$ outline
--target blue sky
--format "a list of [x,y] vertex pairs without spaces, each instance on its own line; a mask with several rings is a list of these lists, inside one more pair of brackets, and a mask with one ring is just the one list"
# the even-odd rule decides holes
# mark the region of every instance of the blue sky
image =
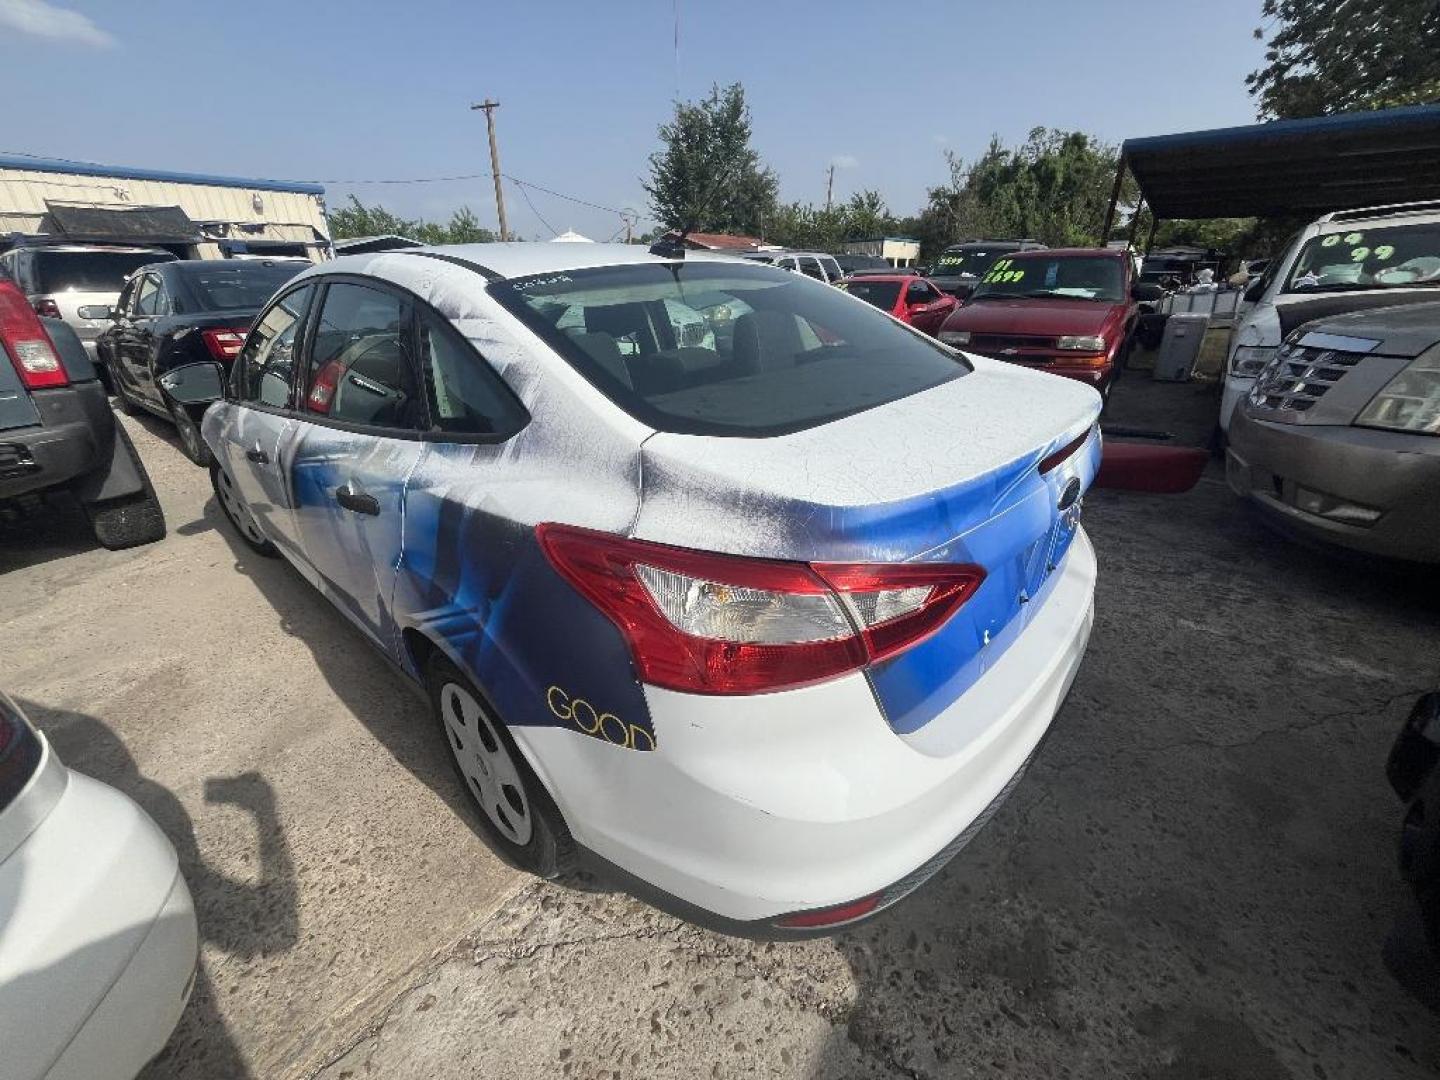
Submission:
[[[914,212],[945,173],[944,150],[973,158],[994,133],[1014,143],[1036,125],[1087,130],[1107,140],[1250,122],[1255,112],[1242,80],[1261,60],[1259,0],[1210,0],[1201,6],[1090,0],[896,3],[794,0],[678,0],[681,45],[675,62],[675,0],[372,3],[169,0],[0,0],[0,81],[7,101],[0,150],[131,165],[245,176],[320,180],[437,177],[489,172],[483,118],[469,103],[496,97],[503,173],[607,206],[647,210],[640,181],[676,95],[698,97],[713,83],[743,82],[754,114],[754,146],[780,176],[782,198],[823,201],[826,168],[834,161],[837,199],[866,186],[879,189],[897,214]],[[468,181],[397,185],[326,183],[332,206],[351,192],[404,214],[443,218],[462,203],[494,222],[489,176]],[[505,196],[512,229],[537,238],[571,227],[604,240],[620,227],[617,216],[531,192],[539,217],[509,185]]]

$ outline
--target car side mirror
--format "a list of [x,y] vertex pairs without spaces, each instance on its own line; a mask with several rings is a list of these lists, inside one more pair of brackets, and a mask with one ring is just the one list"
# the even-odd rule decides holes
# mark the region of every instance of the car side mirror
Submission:
[[182,366],[171,370],[161,377],[159,381],[161,387],[172,400],[181,405],[193,405],[206,404],[224,397],[225,379],[224,369],[214,361],[203,361]]
[[1164,290],[1159,286],[1151,283],[1139,282],[1132,286],[1131,293],[1132,298],[1138,302],[1147,303],[1155,303],[1164,298]]
[[1262,297],[1267,283],[1262,279],[1258,279],[1246,287],[1242,297],[1243,301],[1247,303],[1257,303]]

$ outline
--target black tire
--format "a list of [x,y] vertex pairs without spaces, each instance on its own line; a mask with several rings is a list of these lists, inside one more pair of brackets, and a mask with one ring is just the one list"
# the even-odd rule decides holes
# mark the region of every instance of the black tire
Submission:
[[128,416],[135,416],[143,411],[140,405],[131,398],[122,380],[112,366],[109,370],[115,396],[116,406],[121,413]]
[[160,541],[166,534],[166,525],[162,509],[157,497],[147,484],[144,490],[134,495],[86,505],[85,510],[95,535],[100,544],[109,550],[118,550]]
[[212,463],[213,457],[202,436],[198,425],[183,406],[171,400],[166,396],[167,409],[180,437],[183,452],[187,458],[197,465],[208,468]]
[[[474,809],[474,816],[485,839],[501,857],[519,869],[550,880],[575,869],[575,844],[555,803],[516,746],[504,724],[496,717],[485,696],[447,659],[436,652],[426,667],[426,683],[436,724],[450,751],[451,764]],[[480,771],[490,778],[490,785],[506,794],[488,793],[476,777]],[[472,716],[463,715],[474,706]],[[466,760],[470,771],[461,765]]]
[[243,504],[231,478],[224,472],[219,463],[212,460],[209,466],[212,487],[223,513],[236,533],[251,550],[264,557],[276,557],[279,553],[274,544],[265,538]]

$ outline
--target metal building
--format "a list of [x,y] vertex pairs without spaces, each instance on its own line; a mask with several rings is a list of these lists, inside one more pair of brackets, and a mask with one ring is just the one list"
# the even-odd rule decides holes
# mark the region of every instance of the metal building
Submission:
[[331,250],[322,185],[172,172],[15,155],[0,155],[0,251],[24,237],[42,235],[57,241],[137,244],[164,247],[185,258],[223,258],[249,255],[302,256],[318,261],[329,257]]

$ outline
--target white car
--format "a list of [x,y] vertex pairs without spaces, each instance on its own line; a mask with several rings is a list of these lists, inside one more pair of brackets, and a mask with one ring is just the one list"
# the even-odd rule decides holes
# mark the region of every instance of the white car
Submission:
[[[552,875],[573,856],[587,857],[663,906],[743,934],[814,932],[869,916],[919,885],[973,836],[1028,763],[1080,665],[1091,625],[1096,560],[1079,522],[1080,498],[1098,469],[1100,397],[1090,386],[952,350],[840,290],[769,265],[622,245],[493,244],[344,257],[299,274],[260,315],[235,363],[227,395],[202,417],[219,506],[252,549],[286,557],[431,697],[435,720],[492,843],[517,865]],[[177,367],[161,383],[188,405],[220,389],[218,365]]]
[[1230,342],[1220,414],[1220,427],[1227,432],[1236,404],[1246,396],[1290,332],[1304,323],[1353,311],[1435,298],[1440,284],[1440,200],[1339,211],[1322,216],[1291,237],[1280,256],[1270,261],[1259,279],[1250,283],[1243,294]]
[[198,941],[194,907],[171,843],[142,809],[118,791],[66,768],[13,702],[0,693],[0,1080],[128,1080],[162,1049],[185,1007],[196,970]]

